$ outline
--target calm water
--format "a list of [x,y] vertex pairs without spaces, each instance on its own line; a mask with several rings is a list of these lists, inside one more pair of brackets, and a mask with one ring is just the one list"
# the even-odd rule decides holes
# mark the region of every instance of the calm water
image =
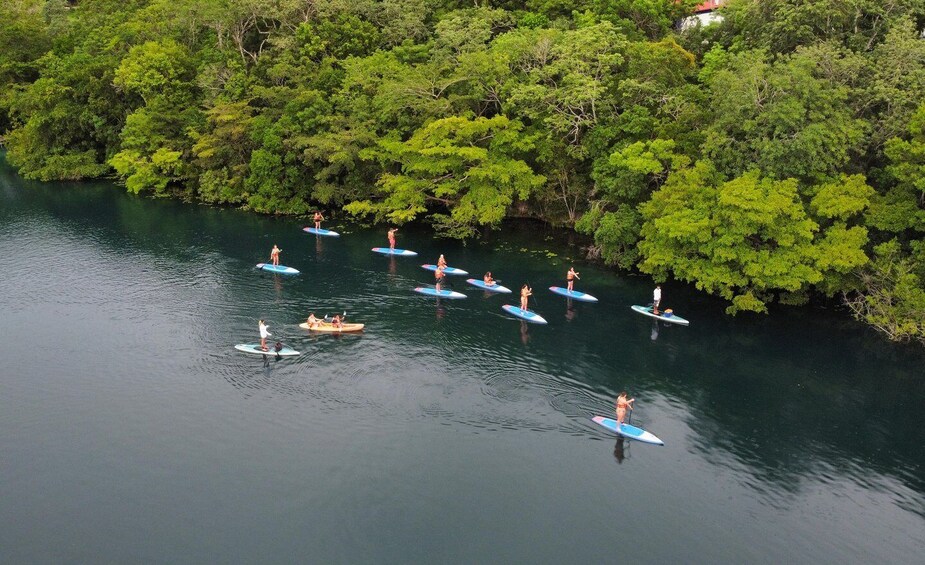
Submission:
[[[544,289],[561,281],[573,249],[536,226],[512,226],[470,245],[431,239],[426,229],[404,228],[398,246],[418,250],[420,258],[383,258],[368,249],[385,244],[384,229],[330,223],[348,233],[339,239],[320,239],[300,232],[301,222],[130,196],[109,184],[28,184],[3,167],[0,177],[0,460],[0,562],[436,563],[757,562],[919,562],[925,549],[925,357],[919,349],[888,344],[838,313],[786,309],[769,317],[725,317],[722,304],[676,284],[665,285],[665,303],[693,321],[691,327],[660,327],[627,308],[652,296],[648,278],[620,276],[579,261],[579,288],[600,297],[600,304],[571,304]],[[418,267],[443,252],[451,264],[480,274],[489,268],[508,286],[533,283],[536,309],[550,325],[526,327],[499,309],[516,298],[484,294],[453,278],[468,299],[438,303],[410,291],[433,276]],[[639,400],[633,420],[663,438],[665,447],[620,442],[588,418],[612,412],[613,397],[624,387]],[[255,341],[258,317],[304,355],[279,362],[238,354],[232,345]],[[309,313],[348,312],[348,319],[368,324],[362,336],[310,336],[296,326]],[[283,249],[282,262],[303,271],[289,279],[254,271],[275,242]]]

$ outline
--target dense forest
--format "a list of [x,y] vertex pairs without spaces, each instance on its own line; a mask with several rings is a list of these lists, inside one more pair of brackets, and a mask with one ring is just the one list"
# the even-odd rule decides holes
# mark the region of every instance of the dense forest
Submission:
[[925,0],[730,0],[721,8],[722,21],[708,25],[684,23],[697,2],[692,0],[4,0],[0,5],[0,126],[9,161],[27,179],[78,179],[116,175],[130,192],[177,197],[268,213],[305,214],[318,207],[396,224],[425,219],[444,237],[470,238],[512,216],[535,217],[593,237],[590,254],[621,269],[637,269],[658,279],[676,278],[728,300],[728,312],[766,312],[769,303],[802,304],[814,299],[840,303],[896,341],[925,339]]

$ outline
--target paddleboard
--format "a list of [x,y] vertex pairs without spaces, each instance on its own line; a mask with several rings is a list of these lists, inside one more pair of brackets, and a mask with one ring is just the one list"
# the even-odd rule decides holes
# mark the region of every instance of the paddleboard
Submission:
[[260,348],[260,344],[238,344],[234,346],[236,350],[246,353],[263,355],[296,356],[301,353],[287,346],[283,346],[282,350],[277,353],[274,349],[273,344],[268,344],[269,351],[265,351]]
[[506,312],[512,315],[530,322],[540,324],[547,324],[548,322],[541,316],[531,311],[527,310],[525,311],[518,307],[510,305],[503,305],[502,309]]
[[394,249],[379,247],[372,248],[373,252],[385,255],[406,256],[417,256],[417,253],[413,251],[402,249]]
[[632,305],[631,309],[641,314],[667,322],[686,326],[690,324],[689,321],[676,315],[665,316],[663,313],[658,315],[652,313],[652,308],[639,305]]
[[596,416],[591,419],[600,425],[625,437],[642,442],[657,445],[664,445],[663,441],[653,434],[643,429],[624,423],[618,427],[616,419],[607,418],[600,416]]
[[306,227],[302,230],[308,233],[321,236],[338,237],[341,235],[334,231],[320,228]]
[[[445,267],[443,272],[448,275],[468,275],[469,273],[461,269],[450,267]],[[426,270],[433,271],[437,271],[437,266],[430,264],[425,264],[421,266]]]
[[488,285],[484,283],[484,280],[474,279],[467,279],[466,282],[476,287],[487,291],[499,293],[511,293],[511,290],[501,285],[496,283],[493,285]]
[[257,263],[256,268],[266,271],[281,274],[295,275],[301,272],[294,268],[281,265],[275,265],[263,263]]
[[598,302],[597,298],[589,294],[577,291],[570,291],[563,287],[553,286],[548,289],[557,294],[580,301],[587,302]]
[[330,323],[324,322],[320,322],[310,327],[307,322],[299,324],[299,327],[307,330],[321,332],[344,333],[362,331],[366,324],[358,323],[343,323],[341,327],[339,328]]
[[445,289],[437,292],[435,288],[423,287],[416,287],[414,291],[421,294],[434,297],[453,299],[459,299],[466,298],[466,295],[461,293]]

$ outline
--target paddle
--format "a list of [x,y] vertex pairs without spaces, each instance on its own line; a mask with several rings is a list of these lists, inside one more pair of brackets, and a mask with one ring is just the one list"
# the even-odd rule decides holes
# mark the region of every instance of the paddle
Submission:
[[537,295],[533,293],[532,292],[532,285],[528,280],[527,284],[528,286],[531,290],[531,296],[533,299],[534,302],[538,307],[539,303],[538,305]]
[[[326,323],[332,323],[333,321],[333,317],[332,315],[328,315],[324,317],[323,321]],[[347,311],[344,311],[341,316],[341,322],[342,324],[347,315]]]

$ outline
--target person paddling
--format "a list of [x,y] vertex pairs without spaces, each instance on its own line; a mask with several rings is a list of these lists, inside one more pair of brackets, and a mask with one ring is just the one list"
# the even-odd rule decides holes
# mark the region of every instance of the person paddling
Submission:
[[308,317],[306,322],[309,328],[312,328],[319,323],[319,320],[315,317],[313,311]]
[[488,286],[493,286],[497,284],[494,280],[491,272],[489,271],[484,275],[483,280],[485,285]]
[[630,410],[634,409],[632,405],[635,399],[627,399],[627,395],[626,391],[622,391],[616,400],[615,407],[617,423],[618,428],[623,425],[623,421],[626,415],[627,408]]
[[441,285],[444,281],[445,277],[444,272],[444,267],[438,266],[435,272],[435,288],[437,293],[441,292]]
[[277,266],[279,265],[279,255],[282,250],[275,244],[274,245],[271,251],[270,258],[272,265]]
[[398,231],[397,228],[392,228],[388,230],[387,236],[389,243],[390,249],[393,250],[395,249],[396,240],[395,239],[395,235]]
[[342,329],[342,323],[341,316],[337,314],[335,314],[332,320],[332,324],[335,328]]
[[258,327],[260,336],[260,342],[261,350],[268,351],[268,348],[266,344],[266,339],[272,335],[268,332],[269,327],[265,324],[264,320],[260,319],[258,323]]
[[528,309],[528,302],[529,298],[532,294],[532,289],[526,284],[524,284],[521,290],[521,308],[525,313]]
[[321,229],[321,222],[325,219],[319,210],[314,213],[313,219],[315,224],[315,228],[317,229]]
[[660,304],[661,298],[661,289],[660,285],[656,285],[656,286],[653,292],[653,306],[652,313],[655,315],[659,315],[658,309]]
[[580,280],[579,274],[575,271],[573,265],[569,270],[567,274],[567,290],[572,293],[573,289],[574,279]]

